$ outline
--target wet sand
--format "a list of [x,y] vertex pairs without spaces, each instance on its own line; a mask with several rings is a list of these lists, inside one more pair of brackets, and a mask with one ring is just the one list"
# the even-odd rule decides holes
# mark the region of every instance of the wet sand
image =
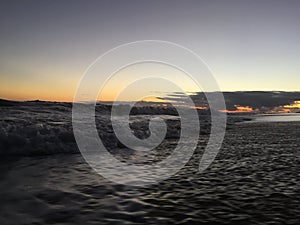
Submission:
[[[202,136],[197,150],[194,156],[184,169],[171,178],[156,185],[146,188],[137,188],[115,184],[99,176],[87,165],[79,154],[63,154],[44,156],[13,158],[1,159],[0,206],[0,224],[4,225],[25,224],[300,224],[300,157],[300,122],[292,122],[272,123],[240,123],[230,126],[227,132],[222,149],[209,169],[200,174],[197,170],[199,161],[206,136]],[[167,144],[164,150],[169,151]]]

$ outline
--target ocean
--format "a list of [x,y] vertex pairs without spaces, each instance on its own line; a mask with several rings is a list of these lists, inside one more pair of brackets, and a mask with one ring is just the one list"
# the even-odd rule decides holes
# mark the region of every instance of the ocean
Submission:
[[[229,126],[221,149],[217,157],[208,169],[201,173],[198,171],[199,161],[209,134],[200,135],[198,146],[192,158],[183,169],[170,178],[154,185],[141,188],[116,184],[104,178],[98,174],[87,164],[79,153],[71,150],[72,142],[67,130],[69,124],[67,120],[63,120],[67,107],[55,107],[60,115],[54,114],[47,105],[48,110],[42,110],[38,108],[30,109],[11,108],[9,113],[2,110],[1,153],[7,153],[7,148],[14,150],[14,154],[1,154],[0,173],[1,178],[0,187],[0,225],[44,224],[180,224],[299,224],[300,220],[300,162],[299,158],[300,140],[300,122],[271,122],[264,120],[257,123],[237,123]],[[162,156],[169,154],[176,143],[170,140],[158,150]],[[38,149],[49,148],[40,154],[18,154],[17,149],[37,153],[36,149],[28,149],[28,145]],[[22,132],[15,122],[27,124],[27,133]],[[31,136],[40,138],[35,142],[26,139]],[[51,146],[55,146],[57,150],[50,155]],[[14,140],[16,142],[4,141],[4,137]],[[126,149],[117,147],[117,151],[126,151]],[[43,121],[44,115],[48,122]]]

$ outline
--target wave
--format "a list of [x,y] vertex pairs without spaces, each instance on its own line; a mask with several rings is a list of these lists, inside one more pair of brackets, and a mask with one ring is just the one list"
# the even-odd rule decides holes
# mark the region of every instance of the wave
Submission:
[[[0,155],[18,155],[23,156],[42,155],[64,153],[78,153],[79,151],[74,136],[72,128],[72,107],[71,103],[62,103],[35,101],[24,102],[0,101]],[[132,111],[131,123],[130,126],[134,134],[141,139],[149,137],[148,123],[151,117],[159,116],[167,122],[167,130],[166,139],[178,139],[180,135],[180,120],[174,108],[164,108],[160,107],[134,107]],[[114,134],[110,119],[110,113],[111,105],[96,105],[96,125],[98,129],[99,136],[107,149],[121,148],[125,147],[117,138]],[[121,107],[127,107],[123,105]]]

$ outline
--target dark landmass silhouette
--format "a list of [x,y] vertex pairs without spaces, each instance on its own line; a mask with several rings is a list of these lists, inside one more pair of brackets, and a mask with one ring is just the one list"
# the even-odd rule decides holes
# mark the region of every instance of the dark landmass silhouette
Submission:
[[[239,91],[237,92],[223,92],[227,110],[237,110],[236,105],[243,106],[248,106],[254,109],[259,110],[263,108],[273,108],[291,104],[295,101],[300,100],[300,92],[295,92],[273,91]],[[211,97],[213,99],[217,92],[200,92],[192,95],[191,96],[196,105],[203,106],[208,106],[206,95]],[[180,101],[180,102],[185,101],[186,94],[182,93],[174,93],[164,98],[160,98],[161,100]]]

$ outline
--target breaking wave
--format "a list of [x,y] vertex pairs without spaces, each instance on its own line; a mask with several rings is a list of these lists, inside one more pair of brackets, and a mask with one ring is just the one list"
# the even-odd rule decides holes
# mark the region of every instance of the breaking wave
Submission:
[[[26,155],[24,156],[64,153],[78,153],[79,151],[73,134],[71,113],[72,107],[72,103],[62,103],[35,101],[27,102],[19,102],[7,101],[1,100],[0,105],[1,110],[0,113],[1,117],[0,122],[0,155]],[[151,117],[159,117],[165,120],[167,124],[167,133],[165,139],[178,139],[180,136],[180,119],[175,109],[169,106],[157,106],[149,105],[141,107],[134,107],[131,112],[131,121],[130,126],[135,136],[142,139],[149,136],[148,123]],[[99,135],[104,145],[109,149],[124,148],[123,144],[115,136],[110,119],[110,115],[111,105],[98,104],[96,107],[96,123]],[[201,134],[209,134],[209,120],[207,112],[203,113],[203,119]],[[120,108],[129,106],[123,105],[119,105]]]

